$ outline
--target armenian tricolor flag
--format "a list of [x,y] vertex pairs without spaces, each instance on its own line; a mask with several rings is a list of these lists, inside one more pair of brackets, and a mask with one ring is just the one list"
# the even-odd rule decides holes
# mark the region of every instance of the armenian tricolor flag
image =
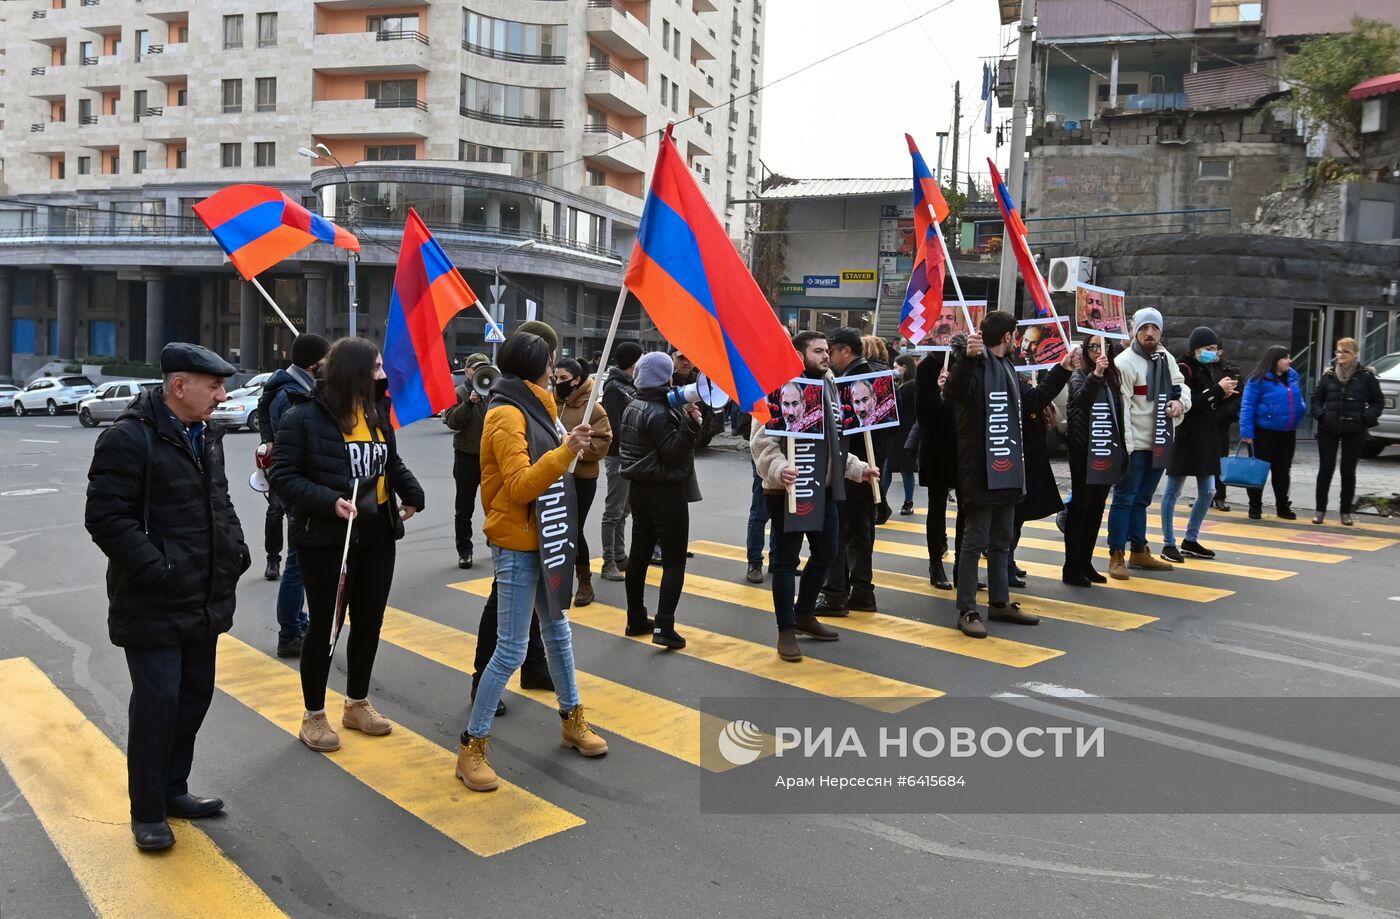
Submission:
[[675,147],[669,126],[663,136],[625,282],[639,299],[662,335],[740,406],[761,421],[768,419],[767,394],[801,373],[803,365],[776,314],[748,270]]
[[361,249],[355,236],[331,222],[309,211],[276,188],[250,184],[240,184],[227,187],[193,206],[193,210],[209,229],[245,280],[250,280],[271,266],[295,254],[312,243],[322,242],[356,252]]
[[439,413],[457,401],[443,336],[447,324],[459,311],[478,305],[478,299],[414,209],[409,210],[393,285],[383,351],[383,364],[388,380],[396,428]]
[[916,254],[900,315],[900,333],[916,347],[927,337],[942,308],[946,268],[942,247],[937,238],[937,225],[948,217],[950,210],[937,183],[911,135],[905,134],[913,163]]
[[[997,198],[1004,221],[1004,244],[1010,244],[1026,287],[1028,298],[1033,302],[1035,318],[1054,317],[1055,311],[1048,291],[1030,252],[1025,225],[1017,212],[1015,203],[994,162],[988,157],[988,163],[995,186]],[[1008,299],[1014,301],[1014,290]]]

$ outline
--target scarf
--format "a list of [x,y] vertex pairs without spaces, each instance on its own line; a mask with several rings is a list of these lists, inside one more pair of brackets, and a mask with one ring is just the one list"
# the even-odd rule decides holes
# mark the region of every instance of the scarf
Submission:
[[1022,417],[1019,384],[1015,371],[1007,359],[997,357],[989,353],[984,360],[982,369],[985,401],[985,435],[987,487],[989,491],[1012,489],[1025,494],[1025,474],[1023,446],[1018,437],[1021,431]]
[[1353,362],[1349,365],[1349,369],[1344,369],[1342,365],[1338,362],[1334,362],[1333,367],[1334,373],[1342,385],[1346,386],[1362,364],[1358,360]]
[[[577,498],[573,476],[565,473],[532,503],[531,511],[537,526],[542,574],[551,600],[549,614],[553,619],[563,619],[572,602],[574,569],[577,553],[578,531]],[[534,392],[518,377],[502,375],[492,387],[487,409],[509,405],[520,411],[525,418],[527,447],[532,465],[562,443],[561,428]]]
[[1170,358],[1166,351],[1159,347],[1149,354],[1135,337],[1131,346],[1132,351],[1149,363],[1147,386],[1153,405],[1153,430],[1152,469],[1166,468],[1169,464],[1174,440],[1174,423],[1167,416],[1167,405],[1172,397],[1171,371],[1168,362]]
[[1102,379],[1090,411],[1086,480],[1090,485],[1113,485],[1122,477],[1126,451],[1121,439],[1118,407],[1113,397],[1113,387]]

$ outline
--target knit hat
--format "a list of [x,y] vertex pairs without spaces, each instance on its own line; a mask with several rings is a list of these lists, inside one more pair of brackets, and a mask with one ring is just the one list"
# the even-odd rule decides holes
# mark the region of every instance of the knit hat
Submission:
[[1188,343],[1188,349],[1192,354],[1198,349],[1210,346],[1220,346],[1221,342],[1217,334],[1210,327],[1201,326],[1196,328],[1191,332]]
[[328,352],[329,344],[325,338],[315,333],[300,333],[294,340],[291,350],[291,361],[293,365],[302,368],[309,368],[322,360]]
[[531,333],[543,338],[549,347],[551,355],[558,351],[559,345],[559,338],[557,333],[549,324],[536,320],[531,320],[518,325],[517,331]]
[[613,362],[619,369],[628,370],[634,366],[643,353],[641,345],[633,341],[625,341],[615,346],[613,354]]
[[490,358],[486,355],[482,353],[472,353],[466,359],[465,366],[470,369],[482,365],[490,364]]
[[663,352],[650,352],[641,356],[636,363],[634,377],[637,388],[669,386],[675,366],[670,356]]
[[1163,319],[1161,313],[1157,309],[1149,307],[1145,307],[1136,311],[1133,317],[1133,328],[1135,332],[1139,329],[1146,325],[1154,325],[1161,331],[1164,327]]

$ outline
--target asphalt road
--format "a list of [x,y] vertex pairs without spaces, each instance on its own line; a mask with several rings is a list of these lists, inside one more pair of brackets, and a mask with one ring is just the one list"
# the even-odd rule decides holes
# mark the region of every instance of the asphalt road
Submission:
[[[586,761],[559,746],[550,699],[507,695],[511,713],[495,725],[493,761],[511,790],[485,802],[453,780],[450,766],[468,710],[470,647],[482,600],[453,584],[489,577],[489,570],[458,571],[453,546],[450,437],[433,421],[402,434],[402,451],[429,495],[399,552],[390,623],[377,660],[372,697],[398,727],[385,741],[354,737],[333,757],[310,753],[294,739],[300,708],[294,672],[275,659],[274,585],[261,579],[263,499],[246,487],[255,435],[229,434],[230,480],[256,562],[241,584],[234,632],[221,642],[220,687],[200,737],[191,788],[227,799],[223,818],[175,828],[181,843],[165,857],[138,856],[130,846],[121,760],[129,685],[122,654],[105,637],[104,561],[81,526],[86,474],[95,435],[70,417],[0,419],[0,689],[9,712],[0,719],[0,916],[16,917],[203,915],[384,916],[848,916],[1147,917],[1400,916],[1400,819],[1381,815],[1055,815],[1055,801],[1043,801],[1044,814],[720,815],[701,813],[695,737],[682,730],[713,697],[819,699],[830,672],[969,699],[1012,693],[1053,700],[1080,692],[1097,697],[1394,697],[1400,689],[1400,522],[1365,518],[1355,531],[1249,525],[1236,514],[1206,541],[1231,545],[1215,565],[1133,580],[1136,589],[1073,590],[1058,583],[1057,532],[1028,528],[1020,560],[1033,570],[1027,597],[1064,601],[1035,629],[991,626],[1006,641],[971,649],[935,626],[953,625],[951,600],[923,583],[921,515],[880,530],[881,613],[901,621],[853,618],[837,644],[808,645],[804,664],[773,667],[771,615],[748,605],[743,563],[721,557],[742,546],[751,477],[744,456],[712,451],[698,463],[706,501],[691,514],[697,552],[677,626],[692,637],[691,654],[669,655],[621,637],[623,585],[599,583],[599,603],[574,622],[577,668],[590,676],[583,697],[613,748],[606,758]],[[1254,744],[1247,749],[1272,762],[1330,768]],[[343,660],[337,660],[330,686],[344,690]],[[1221,747],[1245,749],[1228,731]],[[834,711],[857,703],[830,698]]]

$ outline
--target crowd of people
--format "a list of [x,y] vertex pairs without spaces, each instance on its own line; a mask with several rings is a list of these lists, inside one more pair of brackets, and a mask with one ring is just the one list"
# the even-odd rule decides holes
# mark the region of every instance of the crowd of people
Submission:
[[[791,341],[808,380],[820,380],[823,430],[812,479],[821,489],[814,525],[794,518],[787,498],[801,475],[781,438],[731,415],[748,440],[753,479],[747,538],[747,581],[763,584],[765,548],[781,660],[802,661],[798,637],[835,642],[840,634],[823,620],[877,609],[873,565],[876,527],[891,518],[890,486],[900,479],[903,515],[913,514],[916,484],[929,490],[926,535],[930,584],[955,593],[956,627],[973,639],[988,635],[977,592],[987,590],[987,621],[1035,626],[1009,592],[1026,584],[1014,555],[1026,522],[1056,515],[1064,532],[1063,582],[1081,588],[1214,555],[1199,539],[1209,509],[1229,510],[1220,472],[1237,416],[1241,445],[1269,464],[1277,515],[1293,520],[1289,474],[1300,420],[1312,413],[1321,460],[1314,524],[1325,522],[1331,478],[1341,455],[1341,521],[1350,525],[1360,445],[1382,411],[1381,389],[1350,338],[1338,341],[1335,360],[1306,399],[1286,348],[1270,348],[1248,378],[1226,362],[1214,331],[1198,327],[1175,357],[1163,346],[1163,316],[1151,307],[1135,313],[1129,341],[1088,334],[1052,368],[1032,377],[1014,365],[1016,319],[996,310],[943,351],[892,355],[885,341],[850,328],[798,332]],[[532,320],[506,338],[495,363],[473,354],[445,423],[452,431],[456,555],[462,570],[476,566],[474,510],[482,508],[493,577],[478,629],[469,715],[460,738],[456,775],[473,792],[499,787],[487,750],[507,682],[518,670],[522,686],[556,693],[563,743],[587,758],[607,753],[608,742],[589,726],[575,675],[568,610],[595,602],[587,522],[601,487],[601,578],[625,583],[626,615],[618,630],[671,651],[687,646],[677,624],[687,565],[691,504],[702,500],[694,460],[727,414],[685,395],[697,371],[679,350],[645,353],[635,342],[618,345],[604,369],[561,355],[555,330]],[[137,847],[156,851],[175,844],[167,817],[209,817],[224,805],[187,789],[195,739],[213,695],[216,639],[231,627],[236,585],[252,558],[228,493],[221,428],[209,423],[236,368],[201,346],[173,342],[161,353],[162,385],[143,393],[97,441],[89,475],[86,527],[108,559],[109,637],[125,651],[132,683],[128,759],[132,828]],[[404,527],[426,504],[424,491],[398,451],[381,355],[370,341],[299,335],[290,366],[268,380],[259,409],[263,438],[256,461],[270,488],[265,537],[268,579],[279,579],[277,656],[299,659],[304,712],[298,738],[310,751],[333,753],[342,741],[326,710],[331,658],[348,609],[347,671],[338,727],[376,738],[394,729],[369,699],[372,672]],[[844,435],[840,378],[892,370],[900,421],[869,436]],[[1062,499],[1046,439],[1065,388],[1071,493]],[[1148,546],[1147,517],[1163,476],[1160,554]],[[1194,478],[1194,498],[1182,540],[1176,541],[1176,503]],[[1108,574],[1095,569],[1107,513]],[[655,605],[648,607],[648,572],[661,567]],[[1262,489],[1251,487],[1248,515],[1262,517]],[[949,572],[949,499],[956,502]]]

